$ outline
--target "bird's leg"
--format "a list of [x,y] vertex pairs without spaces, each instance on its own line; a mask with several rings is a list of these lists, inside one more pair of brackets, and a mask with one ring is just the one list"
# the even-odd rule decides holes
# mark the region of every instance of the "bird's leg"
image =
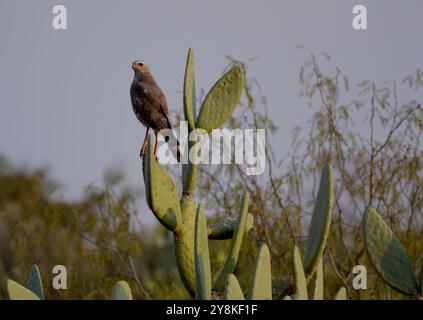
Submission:
[[145,138],[144,139],[143,144],[140,150],[140,157],[143,157],[145,155],[147,140],[149,129],[149,127],[147,127],[146,130]]

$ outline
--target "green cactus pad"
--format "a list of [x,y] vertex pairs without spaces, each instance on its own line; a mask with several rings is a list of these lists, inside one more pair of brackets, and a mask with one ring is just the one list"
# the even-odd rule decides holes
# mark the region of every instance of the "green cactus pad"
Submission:
[[39,297],[40,301],[45,299],[42,281],[40,273],[38,266],[34,264],[33,266],[32,264],[30,271],[27,284],[27,288],[30,290]]
[[195,108],[196,100],[195,88],[194,65],[194,61],[193,52],[192,48],[189,48],[186,63],[184,82],[183,92],[183,96],[184,108],[185,119],[188,123],[189,131],[195,130],[195,112],[196,106]]
[[112,300],[132,300],[132,295],[131,290],[127,282],[125,281],[118,281],[114,286],[112,292]]
[[211,272],[210,267],[209,252],[207,232],[207,222],[203,207],[200,204],[197,211],[196,225],[195,232],[195,300],[211,300]]
[[251,296],[251,300],[272,300],[272,289],[271,266],[270,255],[269,250],[266,244],[262,244],[259,250],[257,258],[255,270],[253,278],[253,283],[250,298]]
[[[237,223],[238,219],[233,217],[229,217],[231,218],[223,219],[215,224],[209,226],[208,231],[208,235],[209,239],[217,240],[221,240],[232,239],[233,235],[233,232],[236,228]],[[245,232],[247,233],[252,227],[254,223],[254,216],[250,213],[248,213],[246,223]]]
[[234,272],[237,262],[244,234],[245,234],[246,224],[247,217],[249,204],[249,194],[247,191],[243,196],[241,202],[241,206],[235,231],[228,254],[222,267],[216,277],[213,288],[218,291],[223,291],[226,282],[226,278],[232,273]]
[[6,287],[9,299],[12,300],[40,300],[40,298],[34,293],[30,290],[26,288],[18,283],[14,281],[9,279],[8,281],[7,279],[7,287]]
[[146,154],[143,162],[144,166],[144,177],[146,196],[147,202],[150,208],[160,222],[168,229],[176,232],[181,225],[181,210],[179,202],[179,198],[174,184],[171,178],[164,168],[160,165],[153,154],[151,136],[149,136],[147,146]]
[[239,104],[244,83],[244,79],[243,70],[237,66],[231,69],[226,73],[216,82],[207,95],[202,106],[197,119],[196,126],[197,128],[201,128],[209,132],[213,129],[217,128],[225,122],[232,113],[237,105]]
[[364,234],[364,241],[367,253],[374,268],[381,278],[389,285],[396,290],[407,295],[416,295],[418,292],[418,286],[416,278],[414,274],[412,266],[405,250],[401,243],[375,209],[370,208],[365,211],[363,224]]
[[332,215],[334,198],[333,191],[333,175],[331,166],[328,164],[322,170],[318,193],[308,234],[308,238],[304,250],[304,269],[307,280],[312,277],[316,270],[319,258],[323,255],[329,233]]
[[230,274],[227,279],[225,290],[225,299],[228,300],[245,300],[245,298],[236,276],[232,274]]
[[341,287],[337,292],[335,295],[334,300],[347,300],[347,292],[345,287]]
[[313,300],[323,300],[324,298],[324,275],[323,264],[323,260],[324,259],[320,258],[316,272],[315,286],[314,289]]
[[[183,163],[182,166],[182,182],[183,192],[186,194],[192,193],[195,191],[197,180],[197,165],[190,162],[188,163]],[[190,147],[196,148],[197,146],[192,144],[192,142],[190,142]]]
[[302,262],[299,250],[297,246],[294,246],[292,258],[293,260],[294,279],[295,285],[295,292],[296,300],[306,300],[308,299],[307,288],[307,284],[304,271]]
[[183,225],[180,232],[174,234],[175,244],[175,253],[178,270],[184,284],[190,295],[194,297],[195,293],[195,278],[194,255],[195,232],[196,216],[197,210],[193,194],[184,194],[181,199],[181,206]]

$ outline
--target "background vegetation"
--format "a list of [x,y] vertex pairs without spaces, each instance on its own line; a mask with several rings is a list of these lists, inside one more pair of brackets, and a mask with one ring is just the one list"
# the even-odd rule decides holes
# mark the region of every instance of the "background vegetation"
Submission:
[[[267,143],[266,158],[266,173],[261,176],[247,176],[242,165],[199,166],[199,198],[206,207],[209,217],[225,217],[236,213],[241,195],[247,188],[251,198],[249,211],[255,216],[254,227],[244,241],[238,265],[241,287],[249,283],[259,243],[268,243],[272,259],[272,271],[275,295],[291,278],[291,247],[303,244],[316,194],[321,167],[328,161],[333,165],[335,180],[335,208],[325,259],[325,288],[327,296],[332,296],[341,284],[347,288],[349,297],[355,299],[404,298],[388,287],[373,271],[363,248],[362,220],[364,209],[370,205],[376,208],[405,246],[414,266],[419,266],[423,258],[422,167],[423,146],[421,139],[423,124],[423,111],[419,100],[423,86],[422,70],[418,69],[403,79],[378,83],[367,80],[351,86],[346,75],[332,64],[327,54],[311,55],[300,69],[301,97],[310,108],[308,125],[304,128],[296,127],[292,133],[292,147],[279,159],[275,154],[276,144]],[[151,229],[141,224],[134,200],[140,195],[126,186],[120,172],[107,172],[103,188],[88,187],[84,198],[76,202],[59,201],[52,196],[58,187],[45,169],[31,170],[15,167],[4,158],[0,162],[0,297],[5,298],[4,285],[8,277],[23,282],[32,264],[37,263],[41,270],[47,299],[108,299],[114,282],[123,279],[129,282],[135,299],[154,299],[189,298],[179,278],[173,254],[173,238],[161,226]],[[248,65],[255,61],[240,62],[228,56],[229,66],[242,65],[246,74],[242,103],[226,126],[242,128],[267,128],[268,143],[279,130],[268,115],[266,99],[261,95],[259,83],[248,74]],[[52,267],[58,264],[66,265],[68,273],[68,290],[56,291],[49,286]],[[352,267],[363,263],[368,269],[368,290],[355,291],[352,287]],[[223,263],[227,241],[214,241],[210,243],[212,271]],[[174,176],[180,176],[181,172],[173,171]]]

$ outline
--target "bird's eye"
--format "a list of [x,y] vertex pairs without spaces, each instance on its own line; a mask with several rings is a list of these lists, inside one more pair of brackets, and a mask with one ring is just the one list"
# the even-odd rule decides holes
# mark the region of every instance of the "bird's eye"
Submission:
[[144,65],[145,64],[141,62],[137,65],[139,65],[139,67],[143,67]]

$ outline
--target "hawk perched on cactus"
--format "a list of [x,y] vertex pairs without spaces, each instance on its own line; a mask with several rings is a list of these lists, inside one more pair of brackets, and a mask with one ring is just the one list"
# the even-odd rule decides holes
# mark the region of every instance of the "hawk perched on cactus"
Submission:
[[[162,129],[172,129],[171,122],[169,116],[169,108],[164,94],[158,85],[150,71],[148,66],[143,60],[137,60],[132,63],[132,68],[134,72],[134,77],[130,89],[130,93],[133,110],[137,118],[146,128],[146,133],[140,151],[140,158],[145,154],[148,134],[150,128],[154,130],[156,137],[154,152],[155,157],[157,155],[158,135]],[[180,154],[178,146],[179,144],[177,140],[174,136],[166,136],[164,141],[169,142],[169,146],[172,151],[177,150],[174,153],[179,163],[180,161]]]

